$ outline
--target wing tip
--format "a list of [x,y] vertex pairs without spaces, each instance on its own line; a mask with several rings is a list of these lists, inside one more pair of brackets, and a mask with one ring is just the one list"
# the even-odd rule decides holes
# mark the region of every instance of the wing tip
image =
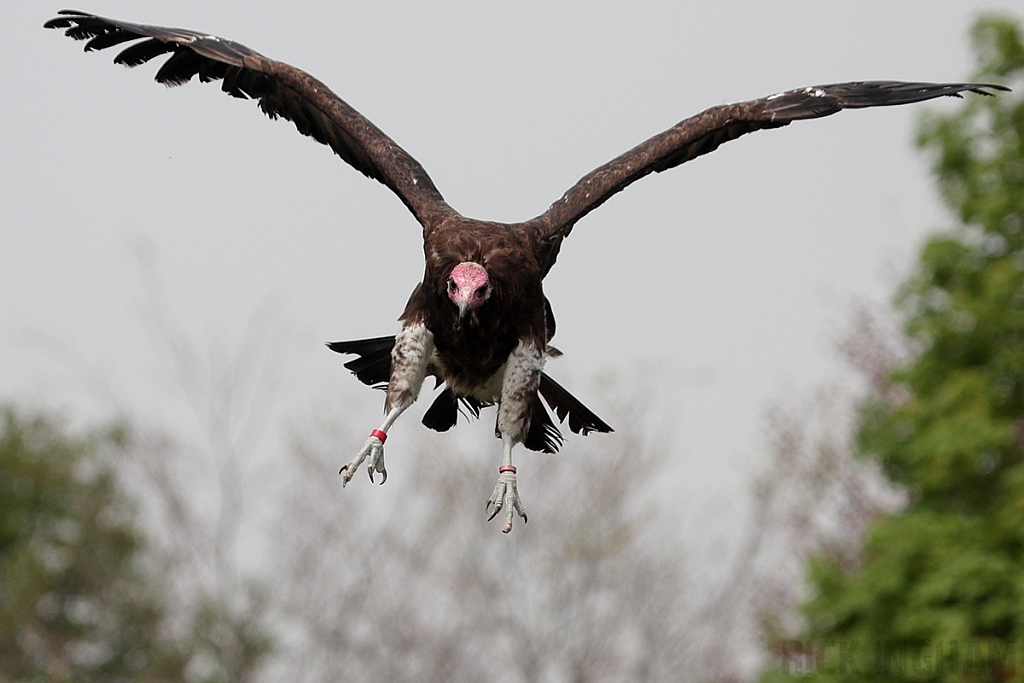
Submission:
[[78,10],[62,9],[57,12],[58,16],[46,21],[43,25],[44,28],[67,28],[72,25],[72,21],[76,18],[93,18],[95,16]]

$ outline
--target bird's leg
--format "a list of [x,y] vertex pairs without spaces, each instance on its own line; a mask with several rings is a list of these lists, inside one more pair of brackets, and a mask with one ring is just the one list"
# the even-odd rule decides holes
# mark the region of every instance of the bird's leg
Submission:
[[523,441],[528,433],[532,401],[536,396],[544,363],[544,355],[540,345],[524,338],[508,357],[502,382],[496,429],[501,436],[503,448],[503,463],[499,470],[498,481],[487,503],[485,511],[493,505],[494,509],[488,520],[492,519],[501,511],[505,512],[504,534],[512,530],[513,512],[518,513],[526,523],[527,517],[518,494],[515,468],[512,463],[512,452],[514,445]]
[[422,322],[412,322],[406,324],[397,336],[392,352],[392,365],[385,405],[386,419],[379,429],[374,429],[354,459],[344,466],[339,472],[343,479],[343,486],[348,483],[364,460],[369,458],[368,473],[372,483],[374,471],[382,475],[381,485],[386,481],[387,473],[384,464],[384,442],[389,428],[405,410],[415,402],[426,374],[429,362],[434,352],[433,335]]
[[355,472],[365,459],[369,458],[368,469],[369,478],[373,483],[375,471],[381,474],[381,485],[387,480],[387,473],[384,462],[384,442],[387,437],[387,431],[400,415],[409,406],[396,406],[390,410],[384,422],[379,429],[373,430],[356,457],[342,468],[338,473],[342,475],[343,487],[351,480]]
[[512,437],[503,435],[502,439],[503,447],[503,463],[499,470],[499,477],[495,487],[485,507],[485,511],[494,506],[494,509],[487,521],[492,520],[500,511],[505,510],[505,524],[502,530],[506,534],[512,530],[513,516],[513,511],[523,518],[524,523],[528,522],[527,516],[523,507],[517,490],[516,469],[512,463],[512,450],[514,443]]

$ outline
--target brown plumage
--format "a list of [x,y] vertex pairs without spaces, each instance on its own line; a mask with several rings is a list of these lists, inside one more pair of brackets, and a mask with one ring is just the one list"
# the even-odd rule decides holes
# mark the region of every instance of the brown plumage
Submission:
[[193,31],[133,24],[66,9],[45,24],[77,40],[88,40],[86,51],[133,43],[116,56],[114,62],[135,67],[163,54],[171,55],[156,73],[157,82],[179,86],[198,76],[201,81],[222,80],[222,90],[235,97],[256,99],[264,113],[292,121],[299,132],[327,145],[353,168],[391,188],[423,227],[425,273],[400,318],[402,327],[398,336],[329,344],[333,350],[358,356],[345,365],[367,384],[387,386],[386,420],[342,471],[345,483],[367,457],[370,472],[384,476],[383,443],[388,427],[415,400],[426,375],[446,385],[422,419],[427,426],[443,431],[453,427],[460,407],[474,417],[487,405],[498,403],[497,431],[503,442],[504,461],[498,483],[488,503],[506,514],[505,532],[511,529],[513,510],[524,517],[511,460],[512,447],[519,442],[532,449],[555,452],[563,439],[541,399],[576,433],[612,429],[543,372],[545,357],[557,354],[549,345],[555,321],[541,283],[555,262],[561,243],[579,220],[628,185],[653,172],[664,171],[716,149],[720,144],[754,131],[785,126],[793,121],[828,116],[844,109],[905,104],[968,91],[989,96],[988,90],[1007,90],[1001,85],[958,83],[857,82],[803,88],[745,102],[714,107],[685,120],[587,174],[541,215],[522,223],[505,224],[467,219],[448,205],[422,166],[384,133],[308,73],[266,57],[238,43]]

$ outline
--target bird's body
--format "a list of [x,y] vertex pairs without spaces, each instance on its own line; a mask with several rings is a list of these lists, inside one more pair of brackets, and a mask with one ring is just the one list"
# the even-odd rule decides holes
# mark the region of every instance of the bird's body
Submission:
[[498,404],[496,432],[503,442],[503,465],[488,504],[505,513],[505,532],[511,529],[514,510],[526,519],[517,491],[511,449],[520,442],[530,449],[555,452],[563,440],[544,403],[576,433],[612,429],[543,372],[546,357],[558,354],[550,345],[556,323],[542,286],[574,224],[613,195],[648,174],[673,168],[749,132],[786,126],[792,121],[827,116],[844,109],[905,104],[968,91],[987,95],[986,89],[1007,89],[997,85],[954,83],[855,82],[797,89],[746,102],[714,107],[684,120],[589,173],[539,216],[521,223],[505,224],[466,218],[450,207],[420,164],[379,129],[319,81],[299,69],[268,58],[240,44],[195,31],[140,25],[67,10],[45,24],[77,40],[89,40],[86,50],[99,50],[130,42],[114,61],[131,67],[170,53],[155,78],[166,85],[181,85],[197,75],[202,81],[223,80],[222,90],[235,97],[256,99],[265,114],[292,120],[299,132],[327,145],[347,163],[391,189],[422,225],[426,271],[400,318],[402,326],[397,336],[328,344],[333,350],[358,356],[345,364],[366,384],[387,386],[386,419],[342,471],[345,483],[367,458],[370,472],[384,475],[383,444],[392,423],[416,400],[425,377],[432,376],[445,385],[423,417],[424,424],[441,432],[455,425],[460,404],[475,416],[485,405]]
[[[453,388],[464,394],[485,382],[497,372],[520,340],[525,340],[543,350],[546,344],[542,279],[542,232],[527,225],[509,225],[464,219],[460,215],[428,232],[424,244],[426,266],[423,281],[412,295],[402,316],[403,322],[422,320],[434,335],[438,359],[442,365],[444,379]],[[460,262],[479,264],[486,271],[492,291],[486,303],[468,312],[463,320],[459,321],[459,310],[452,306],[448,294],[448,279]]]

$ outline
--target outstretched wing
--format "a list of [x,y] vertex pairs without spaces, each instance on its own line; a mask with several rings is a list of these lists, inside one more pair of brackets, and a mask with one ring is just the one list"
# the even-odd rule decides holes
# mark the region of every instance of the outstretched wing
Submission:
[[385,134],[314,77],[290,65],[267,58],[241,44],[190,30],[141,25],[108,19],[73,10],[62,10],[57,17],[43,24],[47,28],[66,29],[64,34],[76,40],[88,40],[85,51],[100,50],[124,43],[140,40],[119,53],[113,61],[129,67],[137,66],[166,53],[172,54],[156,73],[156,81],[169,86],[182,85],[198,75],[201,82],[223,80],[222,90],[235,97],[258,100],[260,108],[272,118],[282,117],[294,123],[299,132],[327,145],[344,160],[365,175],[387,185],[425,226],[452,212],[422,166]]
[[796,120],[824,117],[847,109],[906,104],[944,96],[959,96],[960,92],[968,91],[983,95],[992,95],[985,89],[1010,90],[1002,85],[959,83],[945,84],[874,81],[817,86],[788,91],[752,101],[714,107],[683,121],[635,147],[583,177],[539,218],[546,222],[549,237],[556,241],[568,235],[576,222],[628,185],[653,172],[661,172],[713,151],[721,144],[757,130],[782,127]]

